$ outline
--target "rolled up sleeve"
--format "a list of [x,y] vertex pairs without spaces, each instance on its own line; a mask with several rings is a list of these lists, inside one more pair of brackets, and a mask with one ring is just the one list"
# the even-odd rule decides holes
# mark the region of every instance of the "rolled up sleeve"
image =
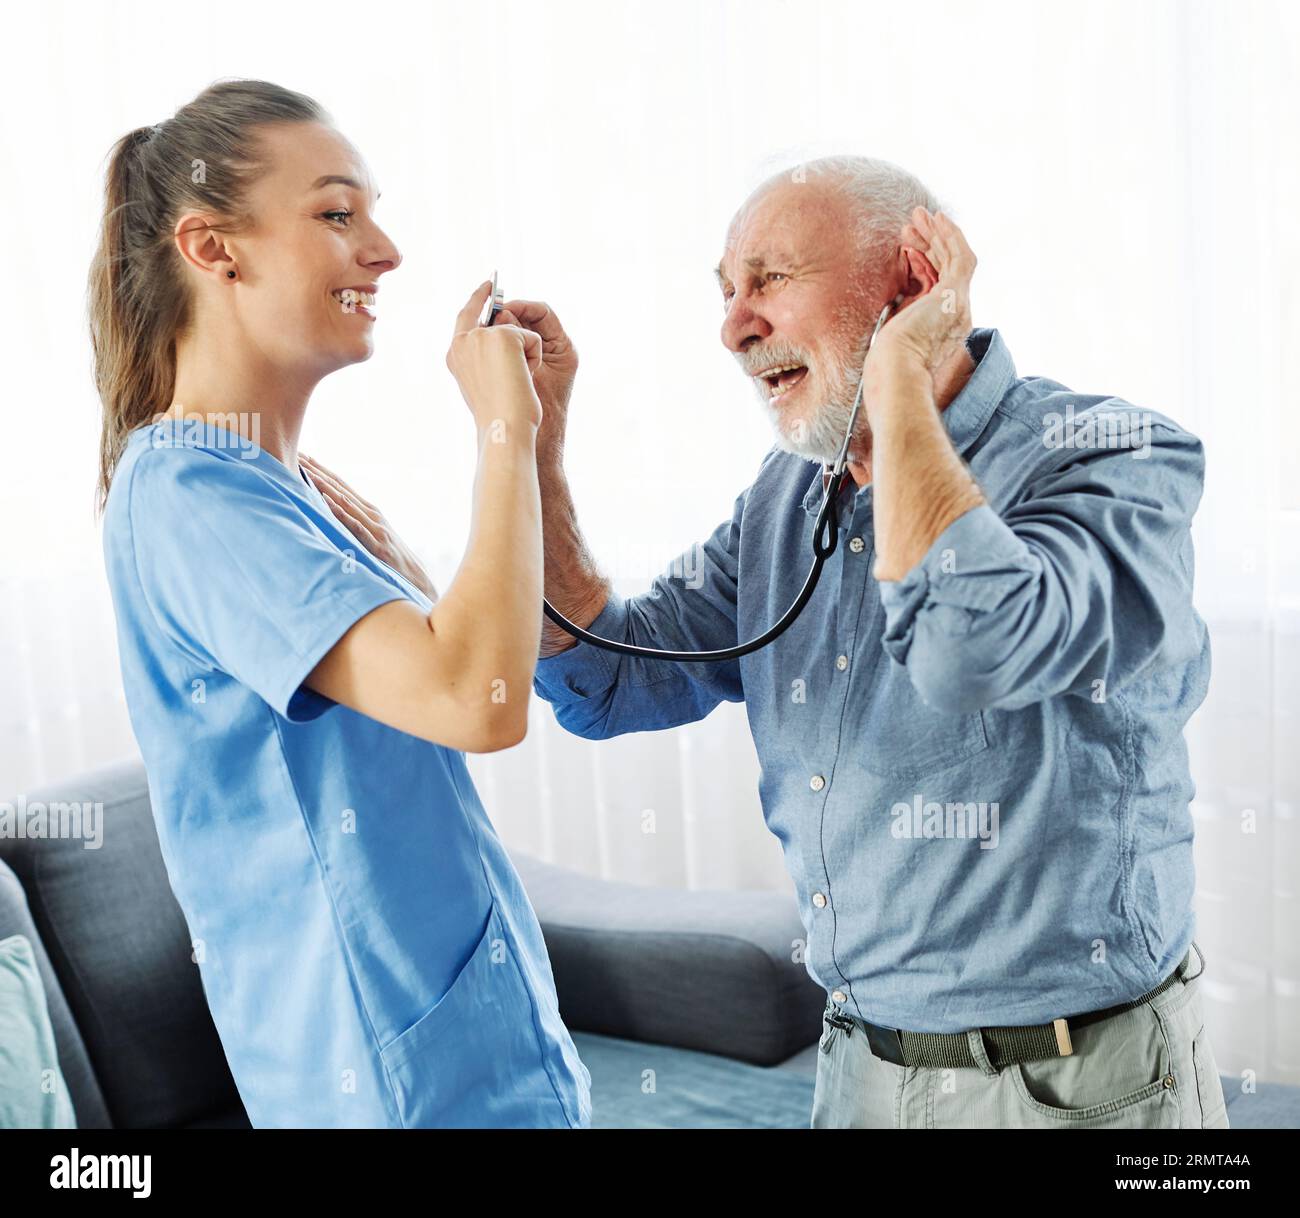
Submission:
[[925,701],[937,709],[959,714],[987,708],[1018,708],[1063,693],[1106,696],[1153,666],[1182,662],[1200,653],[1204,629],[1192,606],[1191,522],[1203,488],[1203,449],[1197,438],[1173,426],[1155,425],[1148,457],[1139,458],[1127,449],[1056,455],[1060,464],[1038,478],[1000,514],[987,504],[967,511],[937,537],[919,564],[900,580],[879,585],[886,618],[883,648],[902,666]]

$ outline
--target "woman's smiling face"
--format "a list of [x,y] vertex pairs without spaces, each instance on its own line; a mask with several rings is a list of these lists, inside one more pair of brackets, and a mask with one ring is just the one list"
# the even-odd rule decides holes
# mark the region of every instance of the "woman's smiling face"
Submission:
[[372,355],[377,311],[372,295],[379,287],[380,277],[400,264],[401,254],[372,216],[378,195],[361,156],[335,128],[313,122],[270,125],[260,136],[267,167],[248,192],[249,227],[227,238],[237,275],[232,301],[237,326],[274,365],[318,377]]

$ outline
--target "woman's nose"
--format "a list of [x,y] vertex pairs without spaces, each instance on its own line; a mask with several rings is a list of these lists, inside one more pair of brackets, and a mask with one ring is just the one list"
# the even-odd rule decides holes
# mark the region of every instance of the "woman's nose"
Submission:
[[385,272],[395,269],[401,264],[402,254],[395,244],[381,232],[379,236],[379,241],[372,258],[368,260],[368,265]]

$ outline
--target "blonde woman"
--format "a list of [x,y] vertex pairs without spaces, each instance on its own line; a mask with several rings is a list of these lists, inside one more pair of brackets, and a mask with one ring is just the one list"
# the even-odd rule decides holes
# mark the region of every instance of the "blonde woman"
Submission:
[[462,754],[508,748],[522,739],[541,630],[542,550],[535,443],[543,412],[533,376],[545,370],[542,338],[508,310],[490,329],[477,324],[491,286],[480,284],[457,317],[447,360],[479,430],[473,525],[461,567],[442,598],[375,507],[297,449],[312,392],[323,377],[372,354],[378,285],[402,260],[373,215],[377,194],[363,160],[313,99],[262,81],[218,82],[160,125],[128,133],[111,152],[101,241],[90,279],[91,327],[103,419],[101,483],[106,566],[113,594],[128,710],[146,766],[163,858],[192,936],[203,985],[238,1088],[254,1127],[587,1126],[590,1079],[561,1020],[540,927],[519,880],[476,795]]

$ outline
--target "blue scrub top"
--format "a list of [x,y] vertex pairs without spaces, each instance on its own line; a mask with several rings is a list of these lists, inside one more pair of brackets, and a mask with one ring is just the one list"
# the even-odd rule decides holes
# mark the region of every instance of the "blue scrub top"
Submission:
[[202,983],[240,1095],[254,1127],[587,1126],[590,1077],[559,1015],[553,979],[538,920],[476,793],[462,754],[383,725],[304,688],[302,682],[350,626],[379,605],[404,597],[430,609],[429,598],[374,557],[333,517],[319,492],[265,451],[210,423],[164,421],[131,432],[107,501],[103,539],[129,714],[147,770],[154,817],[170,882],[190,928]]

